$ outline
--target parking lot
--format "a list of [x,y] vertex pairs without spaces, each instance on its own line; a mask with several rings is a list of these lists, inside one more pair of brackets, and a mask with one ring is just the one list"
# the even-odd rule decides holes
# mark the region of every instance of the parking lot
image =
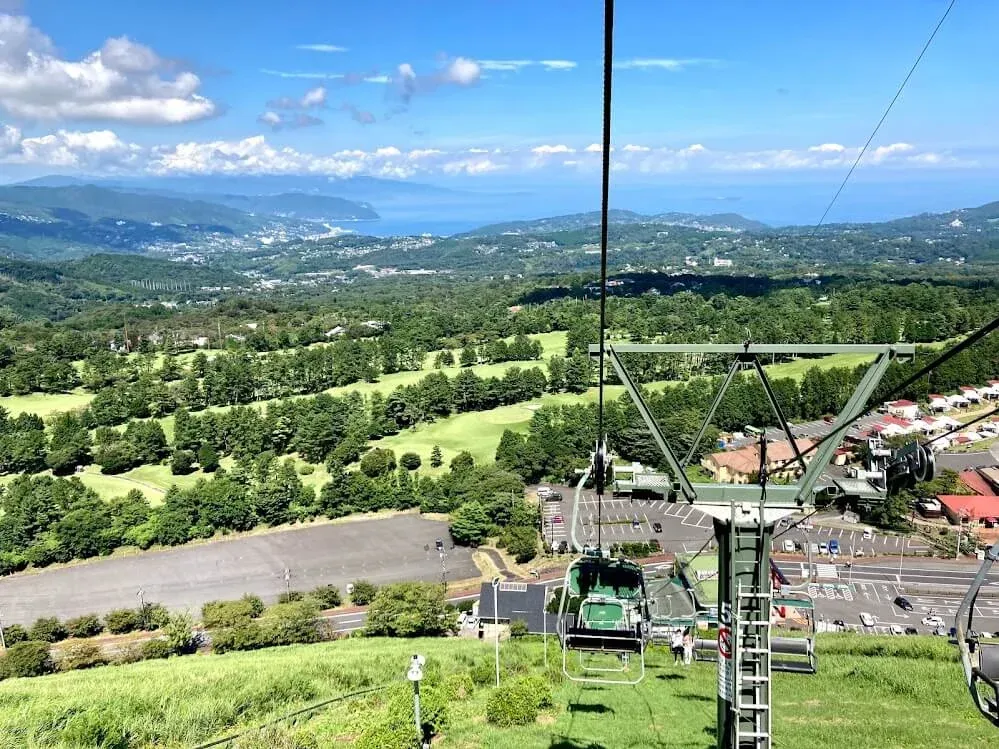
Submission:
[[923,555],[929,554],[930,548],[924,539],[917,537],[904,537],[887,534],[874,530],[870,539],[864,539],[864,530],[863,525],[853,529],[815,525],[812,529],[805,529],[799,526],[787,531],[786,525],[777,527],[771,551],[783,551],[783,539],[790,539],[798,544],[799,549],[803,551],[807,550],[806,543],[828,548],[829,541],[834,538],[839,544],[841,558],[860,556],[870,557],[888,555],[892,556]]
[[[598,524],[604,543],[636,542],[657,540],[666,551],[695,551],[712,535],[712,519],[689,504],[605,497],[600,508],[593,492],[583,492],[578,515],[579,523],[578,538],[585,543],[596,543]],[[661,530],[655,530],[657,522]]]
[[[146,601],[159,601],[171,609],[197,611],[205,601],[236,598],[250,591],[270,601],[288,587],[306,591],[321,584],[335,584],[343,590],[348,583],[361,577],[376,584],[412,580],[440,581],[443,568],[434,544],[437,538],[448,539],[448,524],[411,514],[392,517],[369,519],[333,524],[320,524],[123,557],[103,559],[32,573],[21,573],[0,578],[0,597],[4,623],[28,624],[39,616],[71,617],[93,612],[101,614],[116,608],[137,606],[137,591],[142,587]],[[468,547],[447,548],[447,580],[454,581],[480,576]]]

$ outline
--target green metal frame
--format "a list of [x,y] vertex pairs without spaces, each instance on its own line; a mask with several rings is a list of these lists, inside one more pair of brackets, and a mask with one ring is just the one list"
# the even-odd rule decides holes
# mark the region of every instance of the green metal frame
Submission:
[[[670,467],[674,484],[687,502],[726,505],[733,502],[759,502],[760,489],[753,485],[694,483],[686,476],[685,469],[741,364],[750,365],[758,375],[789,442],[793,445],[797,460],[804,463],[758,356],[774,354],[820,354],[855,353],[874,354],[875,358],[836,420],[837,425],[854,421],[861,414],[892,360],[912,357],[916,350],[914,344],[858,345],[825,345],[747,344],[607,344],[605,350],[615,372],[630,396]],[[721,386],[687,456],[681,461],[670,447],[637,385],[632,380],[620,356],[625,353],[678,353],[733,354],[737,357]],[[829,439],[819,446],[796,483],[789,485],[770,485],[767,489],[767,508],[799,508],[811,505],[819,478],[833,456],[840,441]],[[589,345],[590,354],[599,356],[599,345]]]

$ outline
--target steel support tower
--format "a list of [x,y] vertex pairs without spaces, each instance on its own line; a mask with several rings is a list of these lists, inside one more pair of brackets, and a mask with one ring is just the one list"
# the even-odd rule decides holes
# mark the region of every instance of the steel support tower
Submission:
[[[821,475],[830,462],[848,424],[859,418],[892,360],[913,358],[915,347],[910,344],[874,345],[656,344],[607,344],[604,352],[654,438],[670,469],[668,474],[642,474],[641,485],[674,501],[686,501],[713,518],[719,554],[719,597],[717,746],[721,749],[769,749],[772,745],[771,665],[770,623],[771,619],[770,542],[778,519],[813,506]],[[685,472],[730,384],[742,370],[753,370],[759,377],[778,422],[790,444],[800,475],[794,484],[771,484],[766,481],[765,434],[761,439],[761,484],[692,483]],[[870,354],[874,359],[833,425],[839,437],[824,440],[814,450],[801,453],[759,358],[777,355],[828,355],[838,353]],[[678,458],[655,419],[640,390],[629,375],[620,354],[732,355],[734,359],[685,458]],[[580,490],[573,510],[572,541],[579,552],[583,547],[575,538]],[[590,355],[600,357],[600,346],[590,345]]]

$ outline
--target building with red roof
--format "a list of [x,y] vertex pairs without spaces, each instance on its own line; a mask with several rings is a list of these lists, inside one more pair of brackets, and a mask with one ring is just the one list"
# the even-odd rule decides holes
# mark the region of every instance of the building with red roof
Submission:
[[977,495],[986,496],[994,494],[993,488],[985,478],[976,469],[971,469],[960,472],[959,476],[959,481],[977,494]]
[[993,495],[937,495],[937,499],[941,503],[948,518],[951,522],[956,524],[963,520],[970,525],[981,526],[991,528],[999,524],[999,496]]
[[918,404],[906,399],[899,400],[885,403],[885,407],[888,414],[897,417],[911,420],[918,417],[919,411]]

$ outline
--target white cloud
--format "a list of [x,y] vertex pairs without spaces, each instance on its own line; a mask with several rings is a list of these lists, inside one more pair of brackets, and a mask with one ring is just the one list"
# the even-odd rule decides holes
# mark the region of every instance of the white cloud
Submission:
[[845,150],[845,146],[835,143],[827,143],[809,147],[807,151],[814,152],[841,152]]
[[515,60],[476,60],[483,70],[502,72],[518,72],[528,67],[541,66],[550,71],[564,71],[574,69],[578,64],[574,61],[557,59],[539,60],[513,59]]
[[301,101],[301,106],[304,108],[322,107],[326,104],[327,92],[326,88],[319,86],[306,92]]
[[343,77],[343,74],[335,74],[323,72],[305,72],[283,71],[263,68],[259,71],[264,74],[283,78],[298,79],[309,79],[326,80]]
[[261,115],[258,119],[260,123],[271,126],[278,126],[281,122],[281,116],[272,111],[267,111]]
[[546,155],[575,153],[575,149],[569,147],[563,144],[556,145],[542,145],[531,149],[531,152],[538,155]]
[[674,72],[697,66],[714,66],[719,64],[718,60],[698,58],[679,59],[669,58],[633,58],[615,63],[615,67],[621,69],[661,69]]
[[518,71],[525,67],[537,64],[532,60],[476,60],[482,69],[490,71]]
[[[57,167],[89,173],[149,173],[161,175],[200,174],[309,174],[341,177],[365,175],[399,178],[451,175],[487,175],[495,172],[528,173],[533,171],[571,169],[591,173],[600,168],[601,155],[597,143],[583,149],[567,144],[549,144],[511,149],[457,148],[402,149],[390,143],[374,149],[343,149],[333,152],[317,153],[273,145],[264,134],[236,140],[194,141],[151,147],[125,142],[109,129],[86,132],[59,130],[47,135],[25,137],[18,127],[0,124],[0,163]],[[719,173],[837,170],[848,168],[860,151],[859,146],[843,146],[842,150],[813,147],[743,151],[714,150],[698,144],[675,148],[630,143],[614,155],[611,166],[617,172],[652,175],[681,172],[702,174]],[[974,167],[980,164],[947,153],[924,150],[905,142],[876,147],[861,163],[861,169],[920,169]],[[268,111],[261,115],[261,124],[277,129],[303,127],[319,122],[307,112],[284,113]]]
[[107,39],[101,48],[78,61],[63,60],[56,54],[53,42],[24,16],[0,15],[0,107],[15,117],[36,120],[110,120],[141,124],[177,124],[208,118],[218,113],[214,102],[198,93],[202,81],[193,72],[181,70],[177,63],[165,60],[150,48],[124,37]]
[[566,60],[541,60],[540,64],[544,66],[547,70],[554,71],[560,71],[571,70],[577,67],[577,62]]
[[347,52],[349,50],[345,47],[329,44],[301,44],[296,45],[296,49],[308,51],[313,51],[327,53]]
[[587,153],[602,153],[602,144],[593,143],[585,147],[584,151]]
[[481,74],[481,68],[475,61],[462,57],[458,57],[446,66],[443,73],[443,80],[449,82],[464,86],[470,85],[478,80]]

